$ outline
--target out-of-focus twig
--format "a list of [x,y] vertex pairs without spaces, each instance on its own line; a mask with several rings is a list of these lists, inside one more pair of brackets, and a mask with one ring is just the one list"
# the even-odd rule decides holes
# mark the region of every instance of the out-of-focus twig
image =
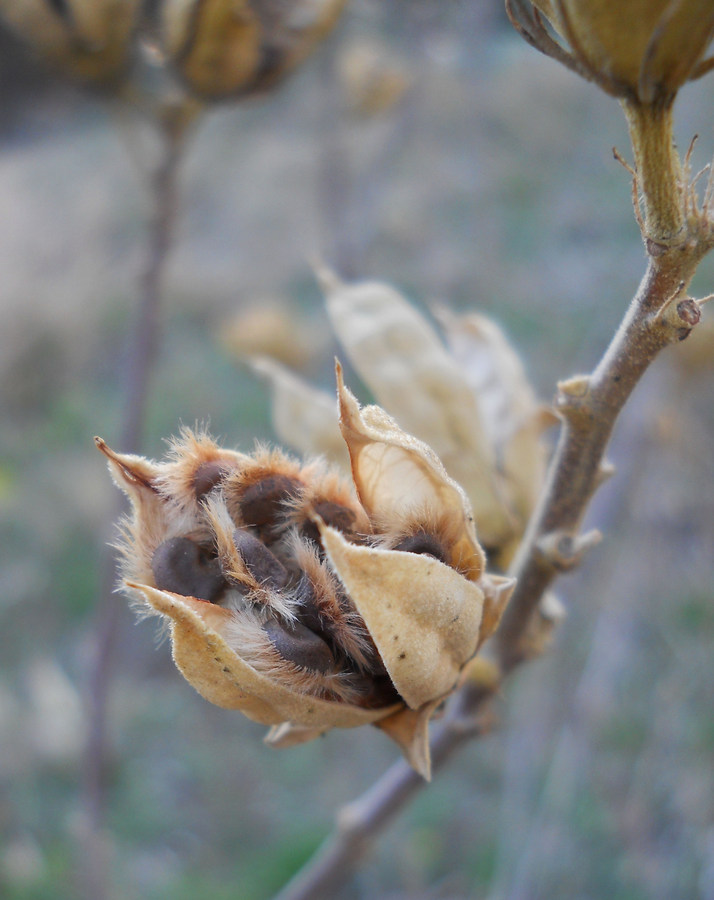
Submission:
[[[422,777],[404,761],[400,760],[389,768],[363,795],[337,812],[335,831],[326,840],[309,863],[273,900],[316,900],[333,897],[336,889],[371,848],[379,834],[406,804],[412,796],[427,784]],[[431,743],[432,769],[437,771],[462,744],[491,730],[493,719],[487,707],[475,713],[486,698],[484,693],[473,689],[460,691],[449,705],[440,726],[436,730]]]
[[[161,147],[160,158],[152,177],[150,194],[152,215],[148,233],[146,258],[133,320],[127,340],[127,349],[120,373],[124,404],[119,430],[119,444],[130,452],[137,452],[142,442],[150,384],[160,331],[160,303],[162,283],[175,230],[178,173],[187,133],[183,123],[167,120],[161,123]],[[83,772],[83,790],[86,820],[80,862],[84,896],[89,900],[104,900],[108,895],[106,848],[103,837],[106,779],[108,760],[108,706],[116,647],[120,610],[113,593],[116,580],[114,553],[108,549],[102,564],[100,599],[88,689],[88,729]],[[116,521],[121,510],[113,509],[109,520]]]

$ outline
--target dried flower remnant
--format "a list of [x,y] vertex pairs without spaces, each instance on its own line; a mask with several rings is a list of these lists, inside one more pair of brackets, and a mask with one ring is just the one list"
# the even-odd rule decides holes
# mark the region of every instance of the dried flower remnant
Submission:
[[8,23],[33,49],[70,76],[88,84],[107,86],[116,84],[125,73],[130,62],[132,38],[137,24],[140,0],[64,0],[60,2],[45,0],[0,0],[0,14]]
[[219,448],[206,434],[183,431],[162,463],[116,453],[97,439],[118,485],[129,495],[134,512],[123,524],[121,544],[123,583],[142,611],[158,613],[170,621],[174,661],[186,678],[206,699],[273,727],[267,741],[279,746],[308,740],[332,728],[377,723],[398,743],[416,769],[429,778],[428,722],[436,707],[456,688],[466,664],[496,626],[513,583],[487,574],[466,497],[428,447],[405,433],[378,407],[361,408],[339,379],[341,426],[352,462],[353,485],[344,482],[318,460],[302,464],[279,451],[260,448],[249,455]]

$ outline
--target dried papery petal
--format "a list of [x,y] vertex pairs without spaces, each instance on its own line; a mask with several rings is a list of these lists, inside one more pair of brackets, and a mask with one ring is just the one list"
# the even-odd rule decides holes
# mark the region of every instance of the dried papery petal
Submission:
[[479,583],[484,593],[483,613],[479,638],[479,647],[490,637],[495,633],[516,584],[516,579],[507,576],[493,575],[485,572]]
[[405,432],[379,406],[360,408],[356,400],[343,383],[341,369],[338,364],[337,371],[341,429],[350,452],[354,481],[361,502],[370,517],[382,525],[393,522],[395,526],[427,515],[450,518],[453,531],[448,562],[473,579],[477,579],[484,569],[485,557],[476,537],[470,503],[461,487],[450,478],[439,459],[428,446]]
[[484,595],[480,587],[451,568],[430,557],[351,544],[334,529],[321,525],[321,537],[332,566],[364,621],[393,683],[409,707],[415,709],[446,695],[454,688],[463,667],[476,651],[479,641]]
[[275,748],[286,748],[302,744],[313,740],[322,735],[329,730],[329,727],[312,727],[295,725],[289,722],[285,722],[271,728],[264,738],[264,743]]
[[431,760],[429,736],[429,724],[435,711],[441,703],[441,698],[424,705],[418,710],[402,709],[379,721],[374,724],[386,733],[401,749],[407,761],[417,773],[427,781],[431,781]]
[[338,425],[334,395],[315,389],[274,361],[266,358],[252,360],[253,369],[270,380],[272,395],[272,422],[274,430],[280,440],[304,455],[318,454],[348,470],[349,459]]
[[137,22],[140,0],[65,0],[56,4],[45,0],[0,0],[0,14],[21,37],[50,62],[62,69],[72,77],[95,85],[112,85],[120,79],[129,61],[131,39]]
[[520,530],[524,528],[534,508],[544,482],[547,459],[547,447],[543,440],[543,430],[558,419],[538,402],[519,356],[497,324],[483,315],[473,313],[459,316],[441,310],[439,317],[443,325],[449,347],[478,403],[490,444],[494,448],[496,465],[504,478],[509,505],[517,518]]
[[261,674],[239,657],[226,640],[226,632],[230,633],[233,616],[231,611],[192,598],[182,597],[144,585],[129,583],[129,588],[140,592],[154,609],[171,620],[172,653],[177,666],[189,683],[209,701],[224,708],[237,709],[255,721],[270,725],[288,722],[311,728],[352,727],[373,722],[397,709],[396,705],[380,709],[367,709],[347,703],[327,700],[292,690],[272,677]]
[[461,485],[471,499],[476,514],[479,536],[490,547],[504,541],[514,529],[494,465],[493,452],[488,442],[477,403],[467,384],[433,328],[405,299],[389,286],[378,283],[343,284],[330,272],[320,271],[320,275],[333,328],[360,376],[382,407],[398,415],[399,426],[431,446],[451,477]]

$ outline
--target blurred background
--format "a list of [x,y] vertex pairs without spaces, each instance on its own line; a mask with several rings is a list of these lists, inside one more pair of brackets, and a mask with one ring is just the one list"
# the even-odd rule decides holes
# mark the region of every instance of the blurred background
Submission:
[[[204,702],[177,673],[153,622],[137,622],[120,595],[110,597],[111,648],[97,685],[96,647],[107,617],[101,586],[117,495],[91,437],[98,433],[119,450],[122,374],[151,218],[146,135],[111,105],[47,72],[7,31],[0,31],[0,896],[9,900],[196,900],[259,900],[275,893],[329,834],[336,809],[366,789],[397,757],[396,748],[374,729],[333,733],[314,743],[281,752],[262,747],[263,728]],[[334,343],[310,263],[321,256],[346,277],[389,280],[426,312],[438,304],[493,315],[517,345],[540,396],[549,401],[557,379],[591,368],[601,355],[644,271],[645,256],[631,207],[629,175],[612,157],[613,145],[629,157],[627,132],[617,104],[523,43],[511,28],[499,1],[352,0],[336,32],[288,83],[265,99],[215,106],[192,137],[181,170],[176,236],[165,272],[160,342],[155,355],[142,450],[158,458],[181,423],[206,422],[224,444],[250,450],[255,438],[271,440],[269,390],[240,359],[246,348],[266,345],[315,384],[331,390]],[[501,699],[498,730],[465,748],[377,841],[376,849],[338,895],[346,899],[714,898],[714,421],[712,312],[706,311],[699,335],[664,353],[639,387],[617,431],[610,455],[619,472],[597,495],[587,522],[605,531],[605,541],[557,589],[569,612],[550,654],[517,672]],[[683,149],[697,132],[695,171],[714,153],[713,76],[684,88],[677,105],[677,137]],[[704,260],[693,294],[714,291],[714,260]],[[95,760],[97,707],[106,720],[100,773]]]

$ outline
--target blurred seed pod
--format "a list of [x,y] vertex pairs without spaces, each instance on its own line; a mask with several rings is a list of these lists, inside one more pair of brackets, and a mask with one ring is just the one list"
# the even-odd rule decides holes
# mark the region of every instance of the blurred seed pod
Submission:
[[404,96],[411,84],[411,78],[404,66],[390,58],[388,48],[363,40],[346,47],[340,55],[338,63],[338,73],[351,109],[359,115],[366,117],[380,115],[392,109]]
[[643,103],[669,103],[683,84],[690,78],[699,75],[698,65],[714,33],[714,7],[709,0],[605,0],[534,0],[534,5],[548,17],[556,30],[568,43],[584,74],[592,78],[609,93]]
[[314,738],[328,729],[380,722],[422,776],[429,778],[428,722],[436,708],[459,685],[465,666],[497,626],[514,582],[486,574],[484,554],[477,541],[469,502],[430,448],[401,430],[378,406],[362,409],[344,386],[338,369],[340,427],[351,458],[353,481],[349,485],[317,462],[303,464],[278,451],[259,450],[249,455],[221,449],[205,434],[184,433],[173,444],[168,459],[160,463],[112,451],[98,439],[117,484],[128,494],[134,512],[122,525],[123,576],[126,588],[143,611],[158,613],[170,622],[174,661],[185,677],[206,699],[273,727],[267,742],[282,747]]
[[38,54],[73,78],[92,85],[112,86],[121,80],[130,62],[132,40],[139,14],[140,0],[0,0],[0,14],[8,23]]
[[258,93],[268,90],[288,75],[334,27],[347,0],[219,0],[165,0],[161,13],[165,48],[169,58],[190,89],[204,99],[215,100]]
[[321,351],[314,330],[310,329],[282,302],[268,298],[257,298],[227,321],[221,324],[220,340],[230,353],[243,360],[250,357],[265,356],[296,369],[302,368]]

